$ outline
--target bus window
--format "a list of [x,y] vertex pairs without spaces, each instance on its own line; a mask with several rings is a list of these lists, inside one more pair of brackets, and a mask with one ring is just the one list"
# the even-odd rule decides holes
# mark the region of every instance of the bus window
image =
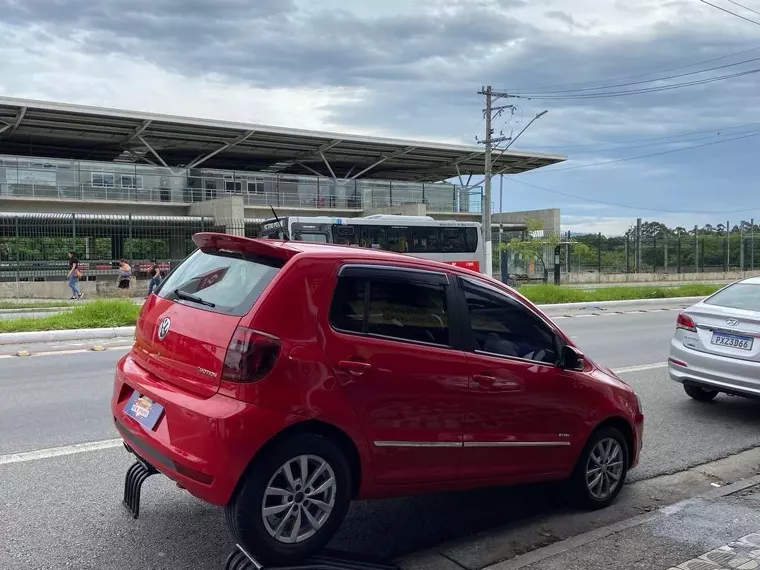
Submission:
[[328,238],[327,234],[321,233],[297,233],[294,240],[300,241],[304,241],[318,243],[328,243]]
[[467,252],[476,252],[478,243],[478,231],[476,227],[466,227],[465,230],[465,237]]
[[397,227],[392,227],[387,229],[387,250],[402,253],[409,253],[409,228]]
[[386,249],[386,228],[382,226],[362,226],[360,229],[360,246],[375,249]]
[[465,240],[465,228],[455,227],[457,228],[443,228],[442,233],[442,251],[445,253],[458,253],[467,251]]
[[412,229],[412,246],[411,251],[415,253],[433,253],[440,252],[440,240],[439,229],[436,227],[419,227]]
[[342,225],[336,224],[332,226],[333,243],[344,245],[359,245],[358,233],[354,226]]

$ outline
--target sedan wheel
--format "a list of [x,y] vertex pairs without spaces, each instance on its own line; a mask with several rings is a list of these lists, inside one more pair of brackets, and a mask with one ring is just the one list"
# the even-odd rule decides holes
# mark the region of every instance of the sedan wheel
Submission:
[[698,401],[703,402],[709,402],[715,399],[719,393],[713,390],[708,390],[694,385],[688,384],[684,384],[684,389],[687,394],[692,398]]

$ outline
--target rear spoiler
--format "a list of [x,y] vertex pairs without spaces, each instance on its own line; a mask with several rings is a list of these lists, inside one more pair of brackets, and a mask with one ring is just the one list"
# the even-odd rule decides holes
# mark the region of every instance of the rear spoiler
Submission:
[[286,262],[300,252],[287,246],[288,242],[277,240],[260,240],[227,234],[206,232],[202,232],[193,235],[193,241],[200,248],[211,248],[219,250],[225,250],[248,253],[258,255],[275,258]]

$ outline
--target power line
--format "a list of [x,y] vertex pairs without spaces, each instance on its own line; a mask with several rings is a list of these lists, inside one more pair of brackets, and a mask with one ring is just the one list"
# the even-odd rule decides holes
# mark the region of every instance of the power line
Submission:
[[[676,66],[656,71],[625,76],[620,76],[607,79],[602,79],[595,81],[587,81],[548,85],[530,88],[525,88],[515,89],[516,92],[538,92],[547,89],[552,89],[566,87],[573,87],[581,85],[587,85],[595,83],[602,83],[610,81],[619,81],[663,74],[678,70],[690,68],[727,59],[760,51],[760,47],[756,47],[751,49],[733,53],[689,64]],[[659,80],[655,77],[652,81]]]
[[707,130],[695,131],[662,136],[616,141],[602,141],[593,143],[558,145],[540,145],[536,148],[543,149],[560,149],[583,148],[602,145],[625,144],[672,139],[710,133],[720,133],[720,131],[725,131],[751,127],[760,126],[760,122],[715,128]]
[[665,155],[692,150],[735,141],[753,137],[760,135],[760,131],[727,139],[710,142],[678,149],[675,149],[653,153],[598,162],[592,164],[580,165],[554,169],[549,169],[524,173],[524,175],[539,172],[547,173],[573,170],[629,161]]
[[730,136],[718,133],[694,138],[669,140],[662,142],[652,142],[645,144],[634,145],[630,146],[606,148],[581,151],[572,153],[575,155],[590,154],[610,152],[616,152],[626,150],[630,150],[642,148],[649,148],[658,146],[688,143],[714,139],[719,136],[725,140],[715,141],[718,142],[728,142],[728,140],[723,137]]
[[760,26],[760,22],[743,16],[731,11],[727,9],[707,1],[708,0],[698,0],[698,1],[729,14],[746,21],[754,24]]
[[660,209],[635,206],[627,204],[611,202],[580,196],[565,192],[555,190],[516,179],[513,175],[506,178],[511,181],[534,189],[583,201],[596,203],[604,205],[629,209],[643,211],[662,213],[691,214],[729,214],[756,211],[760,210],[760,206],[751,208],[731,210],[712,210],[708,211],[690,210],[680,210]]
[[[753,62],[760,61],[760,58],[753,58],[747,60],[701,70],[679,74],[665,77],[639,81],[594,87],[575,89],[540,92],[535,93],[539,95],[570,93],[576,93],[629,86],[646,84],[658,81],[664,81],[704,73],[728,68]],[[527,95],[520,93],[526,96],[532,96],[529,94]]]
[[757,11],[742,4],[733,0],[727,0],[728,2],[744,9],[757,15],[760,15],[760,11]]
[[512,95],[512,97],[533,100],[573,100],[594,99],[615,97],[640,94],[661,92],[688,87],[707,84],[734,78],[746,76],[760,72],[760,68],[741,72],[710,78],[688,82],[685,82],[664,86],[623,91],[593,94],[559,95],[536,96],[528,95]]

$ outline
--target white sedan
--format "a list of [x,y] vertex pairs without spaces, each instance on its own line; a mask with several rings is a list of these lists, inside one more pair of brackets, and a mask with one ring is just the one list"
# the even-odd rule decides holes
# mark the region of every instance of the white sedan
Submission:
[[712,401],[720,392],[741,396],[760,396],[760,276],[733,283],[678,315],[676,332],[671,343],[669,362],[669,374],[672,380],[681,383],[689,396],[699,401]]

